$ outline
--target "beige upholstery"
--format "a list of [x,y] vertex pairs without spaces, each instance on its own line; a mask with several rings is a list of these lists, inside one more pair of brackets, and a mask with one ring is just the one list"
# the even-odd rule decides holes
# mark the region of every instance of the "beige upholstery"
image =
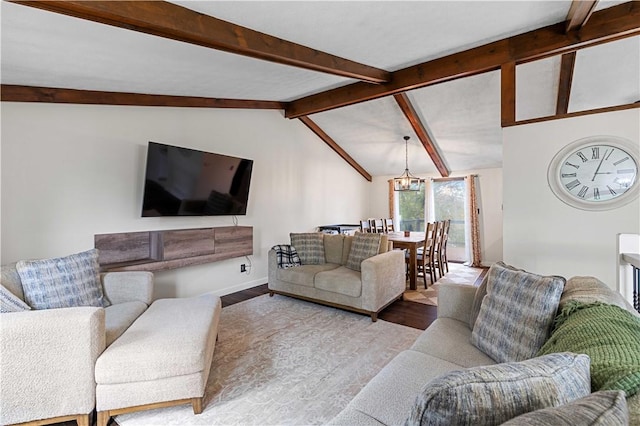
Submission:
[[220,315],[222,307],[220,298],[212,294],[206,294],[199,297],[156,300],[98,359],[95,367],[96,387],[96,408],[99,413],[99,422],[105,422],[120,409],[129,409],[159,403],[185,403],[185,400],[202,399],[210,370],[215,346]]
[[[476,291],[476,287],[454,284],[442,284],[439,288],[438,317],[418,338],[411,348],[398,354],[386,367],[377,374],[330,424],[335,425],[368,425],[372,426],[405,424],[417,395],[425,385],[434,378],[449,371],[478,366],[496,364],[492,359],[470,343],[471,329],[469,325],[469,316]],[[563,294],[563,302],[573,298],[585,301],[600,301],[617,304],[631,309],[625,301],[604,284],[592,277],[576,277],[567,281],[567,285]],[[640,394],[627,399],[631,425],[640,425]]]
[[275,250],[270,250],[268,259],[269,277],[268,287],[271,292],[297,297],[369,314],[375,322],[378,312],[402,295],[405,289],[404,255],[402,251],[396,250],[388,251],[389,243],[386,235],[382,235],[378,254],[361,262],[361,271],[356,271],[346,267],[353,237],[339,234],[335,235],[324,234],[323,239],[326,263],[319,265],[304,265],[286,269],[278,268]]
[[[113,305],[108,308],[83,307],[43,310],[35,310],[0,314],[0,424],[9,424],[91,414],[95,406],[95,362],[108,343],[114,340],[150,303],[153,286],[152,275],[146,272],[112,273],[103,275],[103,288]],[[23,300],[22,287],[14,264],[2,267],[2,284]]]

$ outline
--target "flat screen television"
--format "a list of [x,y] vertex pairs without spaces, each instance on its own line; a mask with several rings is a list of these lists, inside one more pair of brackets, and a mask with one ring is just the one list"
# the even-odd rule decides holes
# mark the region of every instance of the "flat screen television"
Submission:
[[246,215],[253,160],[240,158],[153,142],[148,143],[142,212],[142,217],[172,216]]

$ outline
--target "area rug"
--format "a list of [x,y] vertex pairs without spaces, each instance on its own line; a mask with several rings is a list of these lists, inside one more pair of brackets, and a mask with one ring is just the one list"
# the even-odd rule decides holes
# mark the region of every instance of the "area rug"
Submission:
[[194,415],[190,405],[151,410],[117,416],[115,420],[120,426],[177,425],[309,425],[326,423],[338,414],[361,389],[399,352],[410,347],[422,331],[381,320],[372,323],[370,317],[281,296],[265,295],[227,307],[222,310],[217,344],[205,398],[203,414]]
[[469,285],[474,285],[477,279],[481,276],[484,269],[469,267],[459,264],[449,263],[449,272],[447,273],[432,285],[428,285],[428,289],[424,289],[424,282],[420,276],[417,283],[418,287],[417,291],[407,289],[404,294],[405,300],[421,303],[434,306],[437,306],[438,290],[440,284],[447,283],[451,283]]

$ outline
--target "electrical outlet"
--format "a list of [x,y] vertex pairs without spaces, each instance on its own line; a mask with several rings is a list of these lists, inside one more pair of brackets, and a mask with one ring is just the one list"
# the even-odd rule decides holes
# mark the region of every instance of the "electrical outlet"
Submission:
[[246,264],[241,264],[240,267],[240,272],[246,272]]

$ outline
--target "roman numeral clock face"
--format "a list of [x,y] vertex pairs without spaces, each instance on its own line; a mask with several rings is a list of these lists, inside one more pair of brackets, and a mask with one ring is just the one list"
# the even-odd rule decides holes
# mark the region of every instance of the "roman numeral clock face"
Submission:
[[568,145],[556,155],[549,166],[548,177],[550,186],[556,196],[566,203],[574,207],[587,210],[605,210],[618,207],[636,198],[638,191],[638,157],[633,143],[624,139],[606,136],[582,139]]

